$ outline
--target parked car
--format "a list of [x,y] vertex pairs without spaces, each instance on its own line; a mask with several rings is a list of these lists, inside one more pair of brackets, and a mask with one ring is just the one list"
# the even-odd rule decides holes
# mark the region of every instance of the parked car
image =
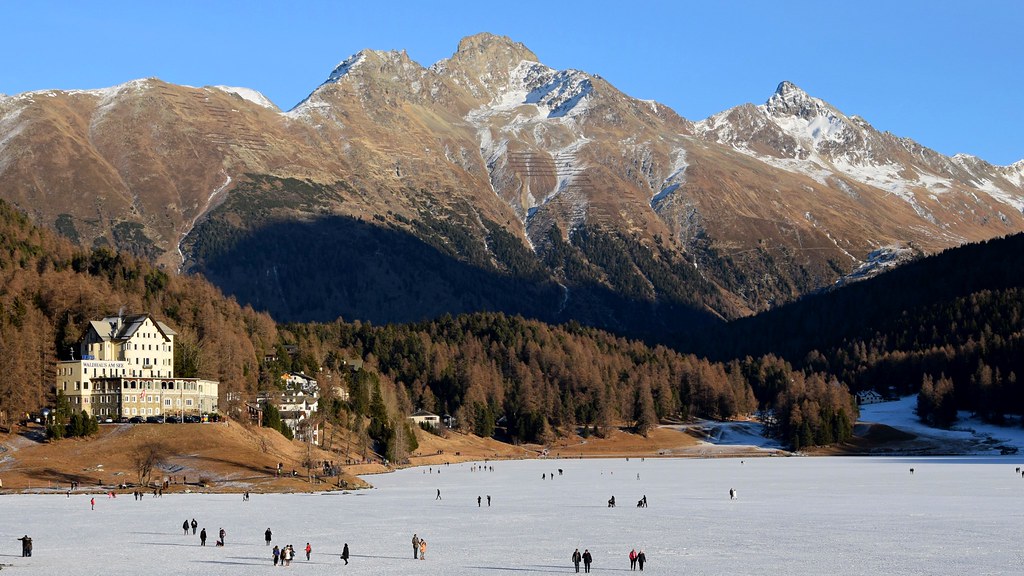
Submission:
[[133,424],[137,424],[144,423],[145,421],[144,417],[139,416],[135,416],[130,418],[129,418],[128,422]]
[[200,416],[196,415],[185,415],[183,421],[186,423],[201,423],[202,420]]
[[181,419],[179,417],[171,415],[172,416],[168,416],[164,419],[165,423],[180,423]]
[[163,416],[149,416],[145,418],[146,423],[164,423],[165,420]]
[[115,420],[111,417],[105,417],[105,418],[98,420],[102,423],[113,423],[114,421]]

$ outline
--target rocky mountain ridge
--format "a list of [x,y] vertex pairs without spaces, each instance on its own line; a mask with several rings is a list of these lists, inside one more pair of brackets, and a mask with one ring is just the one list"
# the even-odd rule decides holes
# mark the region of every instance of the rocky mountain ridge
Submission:
[[[498,308],[554,321],[576,320],[637,335],[648,327],[742,316],[832,284],[869,261],[869,254],[885,246],[908,247],[923,253],[1024,230],[1024,161],[1002,168],[969,156],[948,157],[869,125],[784,81],[764,105],[742,105],[693,124],[662,104],[630,98],[593,73],[548,68],[520,42],[482,33],[462,40],[453,56],[425,68],[401,52],[362,51],[342,61],[302,103],[284,113],[257,92],[242,88],[176,86],[150,78],[99,91],[42,91],[0,98],[0,194],[39,221],[84,244],[108,244],[146,256],[168,268],[202,272],[229,293],[282,319],[366,318],[375,321],[409,321],[448,312]],[[319,251],[331,254],[329,267],[301,255]],[[316,306],[295,296],[316,287]],[[361,280],[337,276],[360,269]]]

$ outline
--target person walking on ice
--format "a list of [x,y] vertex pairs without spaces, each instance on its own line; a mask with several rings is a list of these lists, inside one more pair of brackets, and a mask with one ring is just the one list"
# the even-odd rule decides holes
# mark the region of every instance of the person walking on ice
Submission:
[[642,548],[636,558],[639,568],[639,570],[642,571],[644,570],[644,564],[646,561],[646,556]]
[[343,559],[346,565],[348,564],[349,552],[349,548],[347,543],[345,543],[343,549],[342,556],[341,554],[341,559]]
[[425,556],[427,548],[427,543],[425,539],[421,539],[419,544],[420,560],[425,560]]
[[440,500],[441,498],[441,493],[440,489],[437,489],[436,497],[435,500]]
[[200,536],[201,546],[205,546],[206,545],[207,535],[205,528],[203,528],[200,533]]
[[305,552],[307,561],[311,560],[310,559],[311,553],[311,546],[309,542],[307,542],[307,543],[304,550]]
[[413,534],[412,543],[414,554],[413,558],[416,559],[418,558],[420,541],[417,534]]
[[579,573],[580,564],[582,560],[582,556],[580,552],[577,547],[572,556],[572,561],[575,567],[575,573]]
[[590,573],[590,568],[592,561],[592,556],[588,549],[585,550],[582,556],[583,561],[584,565],[584,569],[585,573]]
[[189,531],[189,524],[188,520],[185,520],[183,524],[183,528],[185,536],[186,535],[188,535]]
[[190,526],[191,524],[192,534],[194,535],[196,534],[196,530],[198,525],[196,520],[193,518],[191,521]]
[[265,539],[266,545],[270,546],[272,539],[272,532],[270,528],[268,527],[265,532]]

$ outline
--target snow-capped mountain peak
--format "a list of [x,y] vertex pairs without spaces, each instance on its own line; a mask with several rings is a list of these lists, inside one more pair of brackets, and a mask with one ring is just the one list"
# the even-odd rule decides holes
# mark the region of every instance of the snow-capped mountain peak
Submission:
[[773,115],[803,115],[822,106],[823,102],[811,96],[791,82],[783,81],[778,85],[776,90],[765,104],[765,109]]

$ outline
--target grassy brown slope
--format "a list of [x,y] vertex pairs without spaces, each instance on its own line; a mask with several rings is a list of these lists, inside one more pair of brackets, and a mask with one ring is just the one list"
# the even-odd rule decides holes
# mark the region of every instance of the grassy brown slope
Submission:
[[[103,491],[123,483],[138,483],[138,474],[132,460],[135,453],[145,445],[160,444],[167,448],[166,464],[153,473],[153,481],[174,480],[168,491],[264,491],[283,492],[330,489],[334,484],[309,484],[302,463],[306,458],[307,446],[299,442],[293,442],[270,430],[245,426],[232,422],[206,424],[183,424],[103,425],[97,436],[86,439],[68,439],[53,443],[40,442],[40,428],[21,429],[21,434],[10,436],[4,443],[8,449],[0,463],[0,473],[5,489],[29,491],[66,488],[72,480],[79,481],[81,489]],[[309,452],[313,461],[338,460],[336,455],[314,448]],[[278,478],[274,472],[278,463],[282,463],[286,471],[296,470],[300,476]],[[363,486],[361,481],[347,474],[330,481],[344,480],[348,486]]]

